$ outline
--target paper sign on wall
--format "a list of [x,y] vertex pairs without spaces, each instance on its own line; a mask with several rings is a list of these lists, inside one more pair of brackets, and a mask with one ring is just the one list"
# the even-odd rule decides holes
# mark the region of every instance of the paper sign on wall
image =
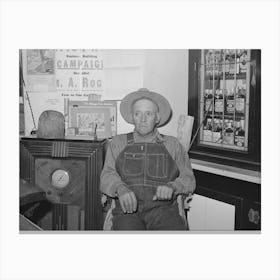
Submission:
[[58,92],[76,91],[80,93],[103,93],[104,89],[104,79],[103,62],[102,51],[94,49],[76,49],[72,50],[55,50],[56,87]]

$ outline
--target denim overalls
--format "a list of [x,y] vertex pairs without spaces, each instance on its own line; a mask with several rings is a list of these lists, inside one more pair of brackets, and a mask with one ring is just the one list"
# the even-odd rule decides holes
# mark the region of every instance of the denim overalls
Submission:
[[116,202],[116,207],[113,211],[113,229],[120,229],[124,230],[129,229],[142,230],[146,229],[151,230],[184,230],[185,228],[183,220],[178,211],[178,207],[175,196],[170,200],[160,201],[159,200],[153,201],[153,196],[155,195],[157,186],[161,185],[165,185],[179,176],[179,170],[176,163],[169,153],[161,140],[157,139],[156,143],[147,143],[143,142],[139,143],[134,143],[133,133],[127,134],[127,145],[118,156],[116,162],[116,169],[122,180],[135,194],[137,199],[137,212],[132,214],[124,214],[118,200]]

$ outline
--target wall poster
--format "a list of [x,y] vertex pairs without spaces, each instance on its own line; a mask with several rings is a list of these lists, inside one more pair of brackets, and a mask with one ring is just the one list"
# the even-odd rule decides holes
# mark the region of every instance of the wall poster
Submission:
[[[25,87],[23,91],[25,130],[25,136],[29,136],[31,132],[38,124],[38,120],[41,113],[47,109],[52,109],[64,113],[65,109],[63,106],[65,98],[72,100],[82,100],[86,101],[94,95],[96,100],[100,100],[104,93],[104,67],[102,50],[92,49],[26,49],[20,51],[22,64],[21,66]],[[32,122],[34,117],[35,124]]]
[[62,96],[67,98],[76,97],[78,98],[83,97],[87,98],[89,94],[96,94],[103,95],[104,89],[104,72],[103,55],[101,50],[93,49],[72,49],[63,50],[58,49],[55,53],[56,86],[57,90]]

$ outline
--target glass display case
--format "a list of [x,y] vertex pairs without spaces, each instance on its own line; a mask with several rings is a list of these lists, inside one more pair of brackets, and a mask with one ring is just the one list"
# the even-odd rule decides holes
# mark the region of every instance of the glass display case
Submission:
[[189,114],[195,117],[193,136],[195,140],[190,152],[191,157],[200,158],[206,158],[208,160],[231,165],[242,166],[249,169],[260,170],[260,131],[261,127],[260,120],[260,50],[240,49],[206,49],[202,50],[189,50]]

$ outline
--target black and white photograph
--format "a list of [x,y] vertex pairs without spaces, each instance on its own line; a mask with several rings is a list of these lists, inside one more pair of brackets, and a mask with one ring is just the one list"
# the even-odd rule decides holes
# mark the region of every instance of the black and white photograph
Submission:
[[0,280],[29,279],[134,280],[237,279],[280,280],[279,168],[280,162],[279,130],[280,2],[276,0],[214,1],[171,0],[135,1],[63,0],[56,1],[2,0],[0,4],[1,65],[0,94],[1,147],[0,156]]
[[[20,135],[20,231],[47,230],[68,230],[153,231],[226,231],[249,230],[253,232],[261,232],[261,49],[107,49],[69,49],[19,50],[20,88],[24,112],[20,116],[24,125],[20,130],[25,132]],[[54,76],[52,80],[58,88],[49,95],[41,80],[35,80],[33,74],[25,71],[30,63],[30,53],[54,53]],[[101,105],[107,101],[107,96],[120,103],[115,122],[111,126],[109,109]],[[86,148],[88,154],[83,164],[77,164],[75,158],[82,158]],[[65,86],[61,88],[61,71],[62,65]],[[46,105],[41,108],[38,99],[45,100]],[[89,100],[97,96],[101,97],[95,103]],[[117,127],[116,135],[112,135],[112,126]],[[163,81],[162,76],[169,78]]]

